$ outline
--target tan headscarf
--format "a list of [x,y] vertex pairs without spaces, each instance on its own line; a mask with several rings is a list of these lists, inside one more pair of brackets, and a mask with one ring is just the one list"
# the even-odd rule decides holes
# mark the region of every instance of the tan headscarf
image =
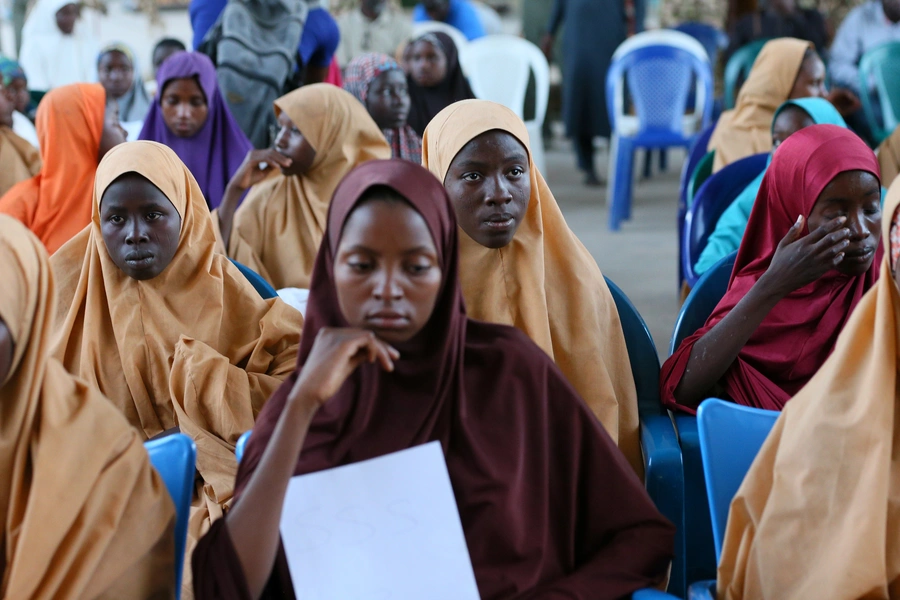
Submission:
[[305,86],[278,99],[275,103],[276,114],[285,113],[298,128],[316,151],[316,157],[309,171],[301,176],[286,176],[279,174],[253,187],[236,213],[228,250],[229,256],[255,270],[278,289],[289,287],[308,288],[314,261],[325,229],[328,207],[337,184],[354,167],[368,160],[391,158],[391,150],[381,131],[358,100],[346,91],[329,84],[315,84]]
[[0,131],[0,196],[4,195],[16,184],[31,178],[40,172],[42,162],[39,152],[28,142],[16,134],[9,127],[1,126]]
[[[761,449],[731,505],[718,575],[719,598],[737,599],[826,598],[833,600],[900,598],[900,421],[898,375],[900,368],[900,296],[892,275],[889,250],[885,251],[878,282],[861,300],[839,337],[834,351],[810,382],[787,405]],[[889,249],[891,219],[900,205],[900,184],[893,184],[885,202],[882,243]]]
[[715,151],[713,170],[715,172],[736,161],[751,155],[770,152],[772,147],[772,122],[776,109],[789,98],[807,50],[814,49],[813,43],[793,38],[780,38],[767,42],[758,55],[746,80],[740,90],[734,109],[724,112],[719,119],[708,146],[708,151]]
[[900,172],[900,125],[887,137],[877,149],[878,160],[881,171],[883,181],[885,186],[889,187]]
[[48,258],[41,242],[14,218],[0,214],[0,260],[5,276],[0,291],[0,314],[15,344],[11,372],[0,388],[0,597],[12,599],[141,598],[174,597],[174,506],[161,480],[152,467],[139,435],[105,398],[69,373],[50,354],[54,304],[54,285]]
[[[155,142],[141,141],[119,145],[104,158],[97,172],[93,200],[92,223],[53,256],[51,262],[60,282],[59,329],[55,352],[69,371],[85,378],[112,400],[147,439],[176,426],[198,444],[197,466],[201,477],[191,517],[190,538],[196,539],[230,502],[237,465],[233,452],[238,436],[251,428],[265,401],[295,367],[302,321],[300,314],[279,299],[263,300],[228,258],[216,252],[213,226],[206,203],[193,176],[171,149]],[[171,264],[156,278],[141,282],[128,277],[112,262],[101,234],[99,210],[104,191],[121,175],[133,172],[144,176],[165,194],[182,217],[180,243]]]
[[524,332],[552,358],[599,419],[638,473],[643,474],[636,392],[621,325],[615,304],[596,262],[568,226],[547,184],[531,159],[527,131],[522,121],[509,109],[489,101],[469,100],[456,103],[441,111],[427,127],[423,140],[423,164],[443,182],[454,158],[470,140],[488,131],[499,130],[511,133],[529,152],[531,199],[525,217],[510,244],[502,249],[486,249],[460,230],[460,280],[469,316],[475,319],[515,326]]

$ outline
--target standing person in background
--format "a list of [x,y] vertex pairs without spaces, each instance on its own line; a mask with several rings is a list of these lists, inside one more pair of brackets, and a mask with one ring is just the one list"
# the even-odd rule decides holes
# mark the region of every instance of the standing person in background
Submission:
[[27,141],[38,150],[39,146],[37,133],[33,123],[27,115],[31,101],[26,74],[18,62],[0,55],[0,76],[4,90],[13,104],[14,110],[12,116],[13,124],[12,128],[15,133]]
[[99,83],[105,88],[108,98],[117,102],[119,107],[119,119],[131,139],[137,139],[150,106],[150,99],[146,91],[132,50],[124,44],[116,43],[104,48],[99,55],[97,65]]
[[485,32],[477,10],[469,0],[424,0],[414,8],[413,17],[414,22],[438,21],[454,27],[459,30],[471,41],[485,36]]
[[180,51],[186,51],[186,46],[179,40],[172,38],[164,38],[155,45],[152,55],[153,76],[155,78],[158,71],[164,61],[174,54]]
[[338,47],[341,36],[338,25],[334,19],[318,0],[307,0],[309,10],[298,49],[298,68],[302,70],[302,85],[326,82],[331,64]]
[[[831,48],[829,68],[834,88],[843,88],[859,95],[859,62],[866,52],[877,46],[890,41],[900,41],[900,0],[869,0],[868,2],[851,10],[838,29]],[[856,110],[851,114],[843,114],[849,126],[873,147],[881,140],[875,140],[863,112],[857,102]],[[871,84],[870,91],[875,87]]]
[[555,0],[553,11],[541,47],[548,59],[552,61],[552,50],[556,33],[565,20],[566,24],[563,52],[563,113],[567,134],[574,141],[579,170],[583,171],[585,185],[601,185],[594,164],[594,137],[610,138],[611,130],[607,111],[605,90],[606,76],[615,49],[631,34],[640,28],[641,19],[636,19],[635,6],[641,0]]
[[798,8],[795,0],[767,0],[759,11],[740,17],[730,35],[730,43],[724,57],[725,63],[735,51],[747,44],[757,40],[790,37],[812,42],[820,56],[826,57],[828,41],[828,34],[824,18],[819,10]]
[[22,45],[20,53],[20,63],[29,76],[30,87],[34,90],[45,91],[71,83],[96,81],[96,58],[99,49],[89,33],[77,25],[81,15],[81,5],[70,0],[38,0],[25,22],[22,34]]
[[393,56],[399,46],[412,37],[412,26],[407,16],[394,4],[386,0],[360,0],[358,8],[350,9],[338,15],[336,19],[340,32],[340,41],[336,55],[340,65],[347,66],[354,58],[367,53],[378,53]]

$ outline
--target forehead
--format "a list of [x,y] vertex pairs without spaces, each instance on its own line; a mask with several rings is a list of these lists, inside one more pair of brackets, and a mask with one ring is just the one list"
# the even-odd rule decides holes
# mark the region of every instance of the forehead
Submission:
[[187,78],[178,78],[172,79],[166,84],[164,92],[167,95],[196,95],[205,96],[197,80],[191,76]]
[[509,132],[501,130],[492,130],[481,134],[469,141],[455,157],[453,163],[460,162],[464,160],[475,160],[484,161],[497,158],[504,160],[508,158],[527,158],[527,151],[521,142]]
[[386,199],[376,197],[361,202],[352,210],[345,222],[338,247],[340,249],[360,245],[376,251],[405,250],[422,247],[435,251],[435,242],[425,219],[413,206],[403,199]]
[[109,63],[124,64],[130,66],[131,62],[126,55],[122,52],[118,50],[111,50],[103,55],[101,58],[101,63]]
[[406,83],[406,78],[404,73],[398,68],[394,68],[382,72],[372,80],[370,87],[377,87],[392,84]]
[[790,128],[807,121],[813,123],[811,116],[803,109],[795,105],[790,105],[780,111],[773,124],[773,130],[781,128]]
[[827,184],[819,196],[818,201],[831,202],[863,201],[876,196],[880,199],[880,185],[878,179],[870,172],[859,170],[841,172]]
[[147,178],[135,172],[130,172],[119,176],[106,188],[101,199],[101,206],[132,207],[143,206],[149,203],[159,204],[166,203],[174,207],[166,195]]

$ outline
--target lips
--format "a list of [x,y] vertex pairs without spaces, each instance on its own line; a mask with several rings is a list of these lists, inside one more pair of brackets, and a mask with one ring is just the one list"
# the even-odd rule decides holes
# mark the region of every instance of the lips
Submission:
[[387,310],[383,310],[367,315],[366,320],[374,327],[378,329],[402,329],[409,325],[409,318],[405,315],[396,311]]
[[866,262],[875,254],[875,246],[869,246],[858,249],[845,251],[843,261],[860,262]]
[[148,265],[152,263],[155,257],[152,253],[142,252],[134,252],[125,256],[125,262],[131,266],[135,266],[139,267]]
[[488,216],[483,222],[484,226],[490,229],[500,231],[505,231],[511,228],[515,221],[515,217],[510,213],[505,212],[503,213],[495,213]]

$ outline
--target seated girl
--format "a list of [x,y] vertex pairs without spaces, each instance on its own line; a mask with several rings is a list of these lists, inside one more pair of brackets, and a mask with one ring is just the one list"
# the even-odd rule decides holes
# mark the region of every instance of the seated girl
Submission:
[[264,301],[234,265],[217,251],[213,224],[199,186],[171,149],[149,141],[123,144],[105,158],[97,172],[91,224],[52,257],[52,264],[60,286],[56,354],[68,370],[103,391],[147,440],[176,427],[196,441],[198,477],[188,537],[196,541],[211,519],[219,518],[230,502],[237,465],[233,452],[239,435],[252,427],[265,401],[295,367],[302,317],[279,299]]
[[878,281],[859,303],[837,340],[834,352],[809,382],[789,403],[757,456],[732,503],[718,571],[719,599],[827,598],[835,600],[900,597],[900,540],[892,534],[900,523],[897,444],[898,428],[898,366],[900,362],[900,212],[900,185],[894,183],[888,192],[882,238],[884,249]]
[[842,92],[838,90],[829,95],[824,86],[826,72],[824,64],[816,52],[812,43],[792,38],[778,38],[765,44],[740,90],[734,109],[724,112],[719,119],[709,143],[708,150],[715,151],[713,173],[742,158],[760,153],[769,152],[772,148],[771,126],[775,110],[787,100],[809,97],[826,97],[835,102],[840,102]]
[[[229,184],[221,207],[216,212],[222,239],[229,256],[255,270],[276,288],[308,288],[314,262],[324,231],[329,203],[335,188],[344,175],[360,163],[377,158],[391,158],[391,151],[381,132],[364,107],[350,93],[329,84],[312,84],[291,92],[274,102],[280,128],[274,148],[250,152]],[[239,210],[236,204],[249,187],[250,191]]]
[[353,94],[365,107],[384,135],[391,148],[393,157],[409,160],[417,164],[421,163],[421,139],[407,122],[410,110],[410,98],[405,74],[394,59],[384,54],[368,53],[354,58],[346,67],[344,74],[344,89]]
[[121,43],[115,43],[105,47],[100,53],[97,60],[98,81],[105,89],[109,98],[115,100],[119,107],[119,118],[128,133],[129,139],[138,139],[151,103],[150,98],[145,89],[143,79],[131,48]]
[[118,120],[118,105],[114,102],[108,101],[104,89],[98,84],[72,84],[55,89],[45,95],[39,106],[36,123],[40,141],[42,168],[37,175],[16,185],[0,199],[0,213],[11,215],[23,222],[43,243],[51,255],[91,222],[91,194],[98,163],[111,148],[125,141],[126,135]]
[[215,66],[207,56],[193,52],[179,52],[166,59],[157,73],[157,95],[148,112],[139,139],[159,142],[173,149],[197,181],[210,209],[217,208],[222,201],[227,183],[237,170],[252,145],[233,117],[218,87]]
[[69,374],[50,352],[55,301],[54,284],[48,256],[40,241],[15,219],[0,214],[0,259],[6,276],[0,299],[0,486],[0,588],[4,598],[172,598],[174,593],[175,509],[164,484],[151,465],[140,436],[98,390]]
[[441,440],[481,598],[488,600],[527,597],[622,598],[641,588],[662,583],[672,554],[674,528],[658,514],[639,480],[607,434],[547,355],[517,329],[468,319],[458,279],[457,228],[452,208],[440,183],[424,169],[404,160],[372,161],[355,169],[337,188],[329,214],[327,232],[316,261],[298,368],[266,405],[249,442],[236,482],[237,502],[225,518],[213,524],[192,555],[197,598],[293,598],[292,584],[279,540],[280,513],[290,477],[357,462],[432,441]]
[[685,340],[661,368],[661,399],[666,406],[692,412],[703,399],[712,396],[728,398],[740,404],[778,410],[805,385],[831,354],[838,336],[857,303],[878,277],[876,264],[880,251],[881,191],[877,159],[865,143],[849,130],[833,125],[813,125],[795,133],[779,146],[765,175],[742,242],[726,294],[702,328]]
[[[744,190],[721,215],[694,268],[696,274],[702,274],[724,257],[738,250],[746,228],[748,220],[765,173],[765,168]],[[776,111],[772,123],[772,153],[789,136],[803,128],[816,124],[832,124],[846,128],[846,123],[831,103],[821,98],[803,98],[784,102]]]
[[450,37],[442,32],[429,32],[414,40],[409,44],[404,53],[411,106],[408,122],[415,132],[421,136],[432,119],[446,107],[458,101],[476,98],[464,74],[458,58],[458,50]]
[[8,86],[7,79],[2,72],[2,64],[0,64],[0,197],[8,192],[13,186],[38,174],[42,165],[39,151],[32,144],[18,134],[15,129],[15,102],[12,89]]
[[423,163],[445,184],[460,226],[460,283],[471,318],[518,327],[552,358],[605,427],[638,473],[643,473],[636,392],[617,308],[595,260],[569,228],[547,184],[532,161],[525,125],[511,110],[489,101],[473,100],[455,104],[440,113],[428,127],[424,140]]

